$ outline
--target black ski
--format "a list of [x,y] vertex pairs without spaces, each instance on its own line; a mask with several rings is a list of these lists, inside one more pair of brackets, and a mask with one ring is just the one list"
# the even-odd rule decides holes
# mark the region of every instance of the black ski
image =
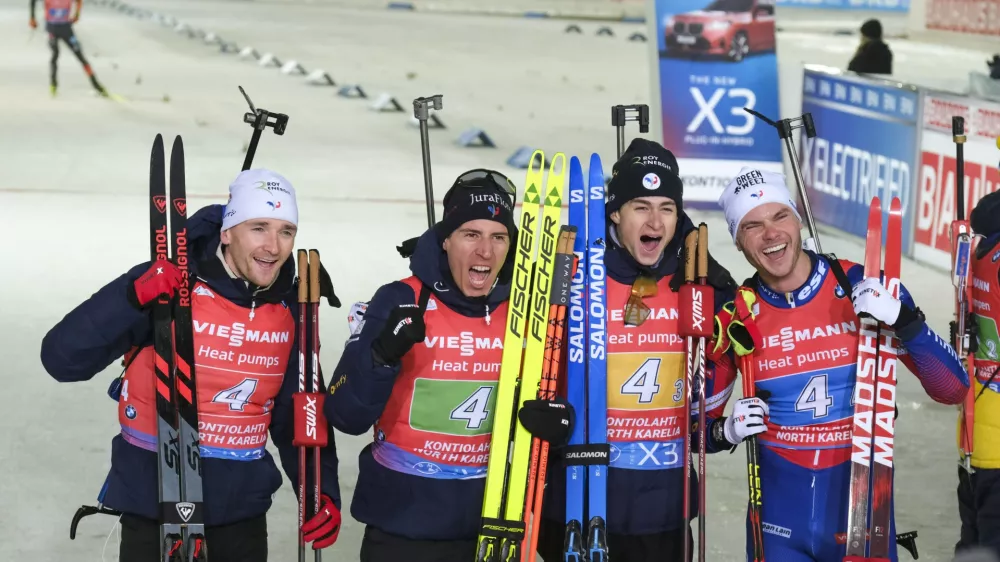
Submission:
[[[154,343],[154,369],[156,380],[158,424],[159,492],[161,531],[161,562],[204,562],[208,560],[204,537],[202,491],[197,416],[197,401],[195,380],[186,225],[186,198],[183,144],[180,136],[176,137],[172,149],[170,167],[170,194],[166,192],[164,147],[162,136],[158,134],[154,141],[150,165],[151,226],[151,260],[172,260],[182,273],[182,285],[175,299],[162,297],[153,305]],[[170,212],[169,231],[167,217]]]

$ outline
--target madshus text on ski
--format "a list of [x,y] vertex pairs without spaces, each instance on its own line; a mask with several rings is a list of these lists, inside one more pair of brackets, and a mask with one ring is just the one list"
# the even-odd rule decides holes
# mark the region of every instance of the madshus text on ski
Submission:
[[[606,185],[602,158],[535,152],[521,187],[498,171],[476,168],[458,175],[444,195],[442,218],[436,221],[427,165],[428,229],[398,247],[412,274],[385,284],[348,310],[350,336],[326,377],[320,367],[319,304],[340,307],[332,282],[349,256],[295,248],[299,219],[295,187],[280,173],[246,164],[229,185],[229,200],[186,213],[183,141],[175,137],[168,161],[162,137],[156,136],[150,156],[150,258],[106,284],[57,323],[41,342],[45,370],[61,382],[85,381],[120,359],[125,369],[109,388],[122,430],[111,441],[111,468],[94,505],[80,508],[70,533],[92,512],[121,517],[120,560],[242,561],[291,560],[292,553],[268,552],[267,534],[298,533],[298,559],[329,557],[375,562],[476,561],[642,562],[712,560],[706,466],[711,455],[744,446],[747,455],[746,556],[749,561],[896,561],[898,545],[915,552],[915,532],[896,529],[893,512],[895,423],[914,423],[912,412],[897,412],[895,400],[900,361],[935,402],[960,406],[962,548],[1000,543],[982,506],[997,505],[990,487],[1000,466],[996,445],[997,356],[999,196],[989,195],[956,224],[956,321],[948,340],[931,330],[900,276],[902,216],[898,199],[871,202],[866,250],[858,262],[823,253],[801,184],[802,213],[783,175],[749,165],[728,183],[718,201],[732,242],[757,273],[740,283],[709,253],[709,229],[685,213],[679,165],[671,150],[643,137],[626,144],[620,125],[618,156]],[[344,552],[338,542],[342,504],[335,433],[371,436],[359,457],[349,512],[365,527],[360,552]],[[266,516],[282,480],[279,462],[300,503],[296,529],[275,529]]]

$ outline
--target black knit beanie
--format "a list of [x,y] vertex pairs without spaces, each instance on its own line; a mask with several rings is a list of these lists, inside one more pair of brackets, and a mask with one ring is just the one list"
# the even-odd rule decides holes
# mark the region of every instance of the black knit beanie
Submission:
[[433,228],[442,242],[466,222],[479,219],[487,219],[494,220],[506,226],[508,233],[511,237],[515,236],[516,228],[511,198],[491,185],[487,179],[466,180],[460,185],[453,186],[445,196],[443,217]]
[[682,212],[683,184],[679,176],[679,169],[676,157],[659,143],[641,138],[635,138],[613,167],[613,176],[608,186],[608,199],[606,205],[606,213],[608,217],[630,200],[646,196],[660,196],[669,198],[676,202],[678,213]]

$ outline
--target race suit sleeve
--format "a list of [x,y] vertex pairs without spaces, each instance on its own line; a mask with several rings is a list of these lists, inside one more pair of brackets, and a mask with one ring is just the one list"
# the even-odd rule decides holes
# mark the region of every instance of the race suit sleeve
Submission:
[[[294,433],[294,417],[293,394],[298,391],[299,368],[298,361],[299,347],[298,332],[296,328],[294,341],[286,372],[282,381],[282,385],[276,398],[271,420],[270,433],[273,443],[278,450],[282,467],[293,487],[294,493],[298,494],[299,457],[298,448],[293,445]],[[338,509],[342,508],[338,476],[338,460],[333,430],[328,429],[328,445],[321,449],[321,493],[329,496],[334,502]],[[307,505],[313,505],[313,471],[310,456],[307,471]],[[289,308],[294,318],[298,318],[297,303],[291,303]],[[320,384],[318,389],[326,388],[320,368]]]
[[352,435],[359,435],[369,430],[381,414],[391,394],[400,365],[377,365],[373,358],[372,345],[381,332],[391,310],[400,305],[415,302],[413,290],[402,282],[394,282],[380,288],[370,301],[359,333],[349,339],[339,362],[335,369],[325,404],[325,416],[337,430]]
[[134,267],[128,272],[107,284],[71,311],[52,328],[48,332],[42,340],[40,355],[43,366],[50,375],[59,382],[76,382],[89,380],[127,353],[131,347],[145,344],[149,340],[152,328],[149,314],[134,308],[127,300],[127,287],[150,267],[148,262]]
[[[724,423],[723,413],[728,402],[732,395],[735,386],[737,375],[737,371],[731,351],[725,353],[717,362],[707,361],[705,366],[709,373],[706,379],[706,392],[708,409],[706,413],[707,424],[705,429],[706,435],[711,435],[711,429],[715,423]],[[734,296],[733,291],[716,289],[715,294],[715,314],[719,312],[725,303],[733,301]],[[723,449],[715,447],[712,439],[707,439],[706,448],[707,453],[714,453]]]
[[[966,371],[952,346],[930,329],[922,317],[915,315],[906,315],[913,318],[904,325],[896,326],[896,334],[900,341],[899,357],[907,368],[917,377],[928,396],[937,402],[950,405],[960,404],[967,393],[970,382]],[[914,312],[917,307],[911,295],[901,282],[899,296],[903,306]],[[852,286],[861,281],[863,277],[863,266],[856,264],[847,271],[848,279]],[[902,313],[900,321],[904,321]]]

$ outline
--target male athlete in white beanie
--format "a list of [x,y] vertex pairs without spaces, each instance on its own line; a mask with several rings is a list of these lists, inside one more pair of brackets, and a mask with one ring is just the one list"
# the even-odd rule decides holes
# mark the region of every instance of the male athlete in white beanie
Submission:
[[[121,512],[120,560],[156,560],[161,549],[157,470],[157,384],[151,310],[160,295],[190,295],[200,438],[199,453],[205,495],[196,508],[205,525],[205,544],[213,562],[265,562],[268,558],[268,512],[282,479],[267,443],[270,439],[293,490],[298,490],[299,456],[294,445],[294,398],[298,385],[297,283],[294,261],[289,259],[295,242],[298,218],[294,189],[285,177],[264,169],[242,171],[231,184],[229,203],[204,206],[187,219],[189,277],[184,277],[178,267],[166,260],[141,263],[113,280],[67,314],[42,340],[41,361],[51,376],[61,382],[87,381],[124,356],[127,369],[108,392],[116,403],[121,432],[112,439],[110,472],[98,499],[104,506]],[[320,509],[301,525],[305,540],[315,549],[329,548],[337,540],[341,521],[336,449],[331,430],[328,445],[321,450]],[[337,307],[331,284],[326,291],[321,270],[321,294]],[[299,498],[311,507],[316,497]],[[67,476],[76,468],[66,466]],[[306,496],[315,495],[311,485]]]
[[230,185],[230,195],[224,211],[221,233],[220,255],[231,275],[239,277],[259,287],[269,287],[277,277],[279,270],[292,253],[297,228],[298,214],[294,187],[281,175],[266,169],[252,169],[241,172]]
[[[876,278],[864,278],[862,265],[802,249],[802,224],[783,175],[746,166],[725,188],[719,201],[735,244],[758,272],[744,284],[754,293],[753,321],[761,335],[760,347],[753,351],[756,396],[766,397],[766,430],[758,435],[762,506],[764,558],[786,562],[842,562],[847,548],[836,540],[846,532],[849,489],[852,419],[858,349],[858,314],[866,313],[894,329],[899,341],[899,358],[917,378],[928,395],[939,403],[958,404],[964,399],[970,380],[951,346],[932,332],[903,285],[896,300]],[[888,559],[897,561],[895,537],[891,536]],[[748,535],[747,550],[752,560],[752,540]]]

